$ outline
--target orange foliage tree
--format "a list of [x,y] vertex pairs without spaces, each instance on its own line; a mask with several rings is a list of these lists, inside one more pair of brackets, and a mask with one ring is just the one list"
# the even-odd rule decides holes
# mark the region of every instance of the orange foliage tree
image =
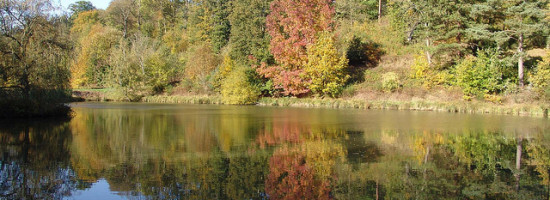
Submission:
[[270,50],[279,65],[275,66],[262,65],[257,68],[257,72],[265,77],[273,80],[276,89],[282,89],[282,95],[289,95],[300,96],[306,94],[310,91],[307,87],[307,80],[305,77],[303,67],[307,61],[307,57],[306,46],[315,42],[318,33],[322,31],[331,31],[333,28],[333,20],[334,10],[331,0],[315,0],[305,1],[283,0],[276,0],[271,3],[271,12],[267,17],[266,21],[268,31],[271,37],[270,45]]

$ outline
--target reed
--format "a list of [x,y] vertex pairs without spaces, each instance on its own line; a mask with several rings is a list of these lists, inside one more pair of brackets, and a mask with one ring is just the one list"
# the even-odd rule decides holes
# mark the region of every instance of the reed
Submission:
[[142,102],[155,103],[172,103],[193,104],[222,104],[222,98],[219,96],[215,96],[202,95],[198,96],[147,96],[142,98],[141,100]]
[[[290,97],[276,98],[272,98],[264,97],[259,100],[257,104],[259,106],[294,107],[317,108],[354,109],[404,110],[427,111],[479,114],[490,114],[541,117],[548,117],[550,105],[546,104],[496,104],[488,102],[479,102],[457,101],[443,102],[423,100],[404,101],[388,100],[367,100],[355,98],[341,98],[337,99],[329,98],[294,98]],[[185,96],[147,96],[142,98],[140,102],[157,103],[206,104],[223,104],[221,96],[201,95],[187,95]]]
[[434,111],[443,112],[465,113],[478,114],[491,114],[512,115],[523,116],[544,117],[548,117],[550,105],[520,104],[504,105],[482,102],[467,102],[463,101],[449,102],[437,102],[421,100],[409,101],[398,101],[380,100],[370,101],[358,99],[324,99],[306,98],[302,99],[294,98],[263,98],[259,100],[258,105],[263,106],[276,106],[299,107],[330,108],[344,108],[367,109],[400,110]]

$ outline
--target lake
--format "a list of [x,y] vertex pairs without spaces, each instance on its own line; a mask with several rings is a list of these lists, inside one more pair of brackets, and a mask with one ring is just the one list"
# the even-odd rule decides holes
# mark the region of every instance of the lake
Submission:
[[125,103],[73,103],[74,118],[66,120],[3,120],[0,124],[0,198],[13,199],[261,199],[543,199],[550,200],[550,120],[544,118],[409,111],[293,108],[237,106]]

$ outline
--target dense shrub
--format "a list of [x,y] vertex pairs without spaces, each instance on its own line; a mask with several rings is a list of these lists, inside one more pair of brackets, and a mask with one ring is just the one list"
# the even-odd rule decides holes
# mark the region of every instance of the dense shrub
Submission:
[[370,41],[363,41],[360,37],[354,36],[350,42],[347,48],[346,55],[349,61],[349,64],[353,66],[358,66],[373,67],[377,66],[384,52],[380,49],[380,45],[374,42]]
[[415,57],[414,63],[411,67],[411,78],[419,81],[424,88],[429,89],[435,86],[449,84],[452,79],[448,71],[444,70],[439,70],[429,65],[427,60],[425,56],[419,55]]
[[238,104],[242,105],[251,104],[255,104],[259,98],[260,93],[260,89],[256,85],[252,84],[253,73],[252,69],[244,67],[238,67],[231,71],[225,79],[224,78],[221,87],[222,101],[226,104]]
[[455,67],[456,84],[463,89],[465,99],[469,99],[472,97],[482,97],[488,94],[494,94],[499,93],[503,89],[504,83],[501,70],[500,70],[504,64],[498,57],[496,52],[486,51],[488,52],[482,52],[476,57],[468,57]]
[[225,80],[235,68],[236,62],[227,54],[223,56],[223,61],[221,65],[216,69],[214,76],[213,82],[214,90],[219,92],[223,83],[224,79]]
[[382,75],[382,87],[383,91],[388,92],[393,92],[397,90],[400,86],[399,75],[394,72],[388,72]]
[[368,68],[374,68],[379,64],[381,57],[384,53],[381,49],[379,44],[369,40],[362,39],[354,34],[350,41],[346,41],[345,48],[346,57],[349,61],[349,66],[347,69],[348,73],[350,76],[349,83],[355,83],[364,81],[362,74]]

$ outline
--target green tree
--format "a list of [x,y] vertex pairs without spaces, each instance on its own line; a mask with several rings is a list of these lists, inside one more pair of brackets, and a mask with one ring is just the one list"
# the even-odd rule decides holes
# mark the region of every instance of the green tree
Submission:
[[75,16],[76,16],[82,12],[87,11],[95,10],[96,8],[91,2],[87,1],[78,1],[69,5],[69,10],[70,10],[72,15]]
[[344,71],[348,64],[348,61],[345,55],[338,55],[338,52],[334,44],[334,39],[331,33],[327,32],[322,32],[316,42],[312,45],[308,47],[307,54],[307,63],[304,67],[305,75],[309,82],[309,87],[314,94],[322,96],[336,97],[342,90],[344,85],[349,77]]
[[548,27],[544,20],[545,16],[545,7],[549,1],[545,0],[514,0],[505,2],[512,5],[505,10],[506,18],[504,22],[505,28],[496,34],[505,39],[511,39],[516,41],[517,45],[517,49],[516,53],[518,57],[518,78],[519,84],[522,88],[524,85],[524,70],[525,50],[533,47],[533,46],[530,40],[540,36],[544,29]]
[[179,24],[178,24],[180,16],[178,13],[182,12],[184,2],[180,1],[162,0],[140,0],[137,4],[139,7],[137,11],[139,28],[142,34],[150,37],[157,38],[161,37],[171,30],[176,29],[180,29]]
[[[425,51],[428,62],[431,65],[435,60],[442,64],[453,63],[461,56],[466,47],[464,37],[467,24],[470,7],[466,3],[456,0],[449,1],[443,0],[415,0],[411,1],[398,1],[392,2],[393,18],[400,18],[391,20],[398,26],[403,26],[396,29],[405,31],[405,40],[410,43],[417,41],[425,44]],[[444,60],[449,58],[453,58],[450,60]],[[439,59],[433,59],[434,57]]]
[[[122,41],[120,45],[111,52],[111,67],[108,72],[109,78],[109,86],[119,89],[122,93],[124,100],[136,101],[150,92],[151,87],[148,83],[152,76],[162,79],[156,72],[165,68],[164,64],[159,61],[151,60],[150,59],[154,54],[158,44],[147,37],[138,36],[134,38],[133,37],[131,42],[127,41]],[[155,66],[158,69],[150,70],[148,64]],[[152,74],[148,73],[152,71]],[[154,84],[157,81],[153,81]]]
[[337,18],[346,22],[349,23],[357,22],[362,23],[368,20],[376,19],[383,13],[378,13],[384,11],[381,9],[387,5],[387,0],[338,0],[340,1],[335,1],[336,17]]
[[229,1],[207,0],[200,0],[193,3],[191,7],[191,11],[188,22],[188,29],[190,36],[191,43],[200,42],[206,42],[211,44],[214,52],[219,53],[222,47],[226,45],[229,40],[230,30],[230,25],[228,17],[230,13]]
[[496,53],[488,51],[486,52],[482,52],[476,57],[470,56],[456,66],[455,72],[457,85],[463,88],[464,96],[466,99],[470,99],[471,97],[480,96],[482,97],[487,94],[494,94],[500,92],[503,88],[503,77],[502,69],[506,66]]
[[544,21],[545,15],[545,7],[549,1],[544,0],[540,1],[532,0],[523,1],[518,0],[510,1],[497,0],[477,3],[471,5],[472,9],[471,16],[470,27],[466,29],[469,36],[482,45],[480,48],[487,46],[495,47],[503,51],[507,51],[515,48],[515,56],[517,56],[518,62],[517,71],[518,83],[522,88],[524,84],[524,71],[525,51],[537,46],[544,46],[544,44],[538,44],[534,41],[545,39],[541,37],[546,26]]
[[266,30],[266,17],[269,12],[269,6],[271,1],[259,0],[235,0],[232,4],[232,11],[229,17],[231,28],[230,40],[231,50],[230,54],[236,61],[243,63],[249,63],[250,59],[249,56],[252,56],[260,62],[273,63],[273,58],[269,51],[269,36]]

